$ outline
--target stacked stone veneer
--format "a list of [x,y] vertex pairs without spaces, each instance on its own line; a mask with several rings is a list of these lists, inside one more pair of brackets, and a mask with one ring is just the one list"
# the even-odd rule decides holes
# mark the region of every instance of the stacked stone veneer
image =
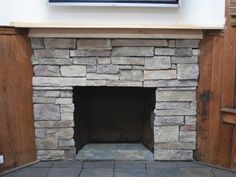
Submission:
[[51,159],[69,159],[75,157],[75,150],[73,136],[74,119],[73,114],[74,110],[73,97],[73,86],[91,86],[152,87],[156,88],[156,99],[154,129],[154,138],[155,146],[154,155],[156,160],[188,160],[193,158],[193,151],[196,146],[196,90],[198,75],[198,56],[199,52],[198,48],[199,40],[131,39],[81,39],[31,38],[34,53],[32,58],[32,62],[34,67],[33,88],[33,94],[36,140],[38,158],[42,160]]

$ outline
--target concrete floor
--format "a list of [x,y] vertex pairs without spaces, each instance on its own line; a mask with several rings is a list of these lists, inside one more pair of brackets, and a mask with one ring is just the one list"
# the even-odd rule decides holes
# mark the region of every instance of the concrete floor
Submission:
[[40,162],[25,168],[16,171],[2,176],[5,177],[236,177],[236,173],[227,170],[219,169],[207,166],[192,162],[165,162],[143,161],[108,161],[86,162],[78,162],[80,161],[72,162],[66,162],[61,161],[57,162]]

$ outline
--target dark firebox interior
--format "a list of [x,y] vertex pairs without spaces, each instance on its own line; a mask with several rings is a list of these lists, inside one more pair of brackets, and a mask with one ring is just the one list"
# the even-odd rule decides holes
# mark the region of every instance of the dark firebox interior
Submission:
[[155,105],[155,89],[149,88],[136,88],[104,87],[74,87],[74,97],[75,111],[74,115],[75,125],[75,132],[74,137],[77,151],[81,149],[85,145],[91,143],[141,143],[151,150],[153,150],[154,143],[153,130],[153,113]]

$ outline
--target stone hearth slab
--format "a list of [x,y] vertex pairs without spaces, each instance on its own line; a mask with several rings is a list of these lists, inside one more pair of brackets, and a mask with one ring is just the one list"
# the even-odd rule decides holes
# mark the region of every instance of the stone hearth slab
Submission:
[[78,153],[76,157],[76,160],[84,161],[109,160],[154,160],[153,153],[149,150],[144,146],[144,145],[136,143],[138,144],[89,144],[83,147]]

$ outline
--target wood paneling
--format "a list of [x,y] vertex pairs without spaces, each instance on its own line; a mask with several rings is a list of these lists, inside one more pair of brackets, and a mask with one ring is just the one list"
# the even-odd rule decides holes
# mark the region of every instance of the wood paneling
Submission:
[[0,165],[0,173],[7,170],[27,164],[36,160],[36,154],[34,136],[33,116],[32,95],[32,65],[30,60],[31,58],[31,48],[27,37],[23,35],[14,34],[14,29],[7,30],[2,30],[0,37],[0,110],[0,153],[4,155],[5,164]]
[[[198,100],[197,123],[197,149],[195,153],[195,158],[199,161],[205,162],[225,167],[228,167],[236,169],[236,128],[233,123],[223,121],[225,120],[229,120],[229,115],[226,115],[224,107],[235,107],[236,83],[236,28],[232,28],[229,21],[229,14],[227,14],[227,19],[226,28],[223,34],[221,33],[210,33],[205,36],[200,45],[201,53],[199,60],[200,66],[200,75],[198,91]],[[204,93],[207,93],[207,99],[203,99]],[[229,8],[229,0],[227,0],[226,8]],[[232,116],[230,118],[232,122]]]

